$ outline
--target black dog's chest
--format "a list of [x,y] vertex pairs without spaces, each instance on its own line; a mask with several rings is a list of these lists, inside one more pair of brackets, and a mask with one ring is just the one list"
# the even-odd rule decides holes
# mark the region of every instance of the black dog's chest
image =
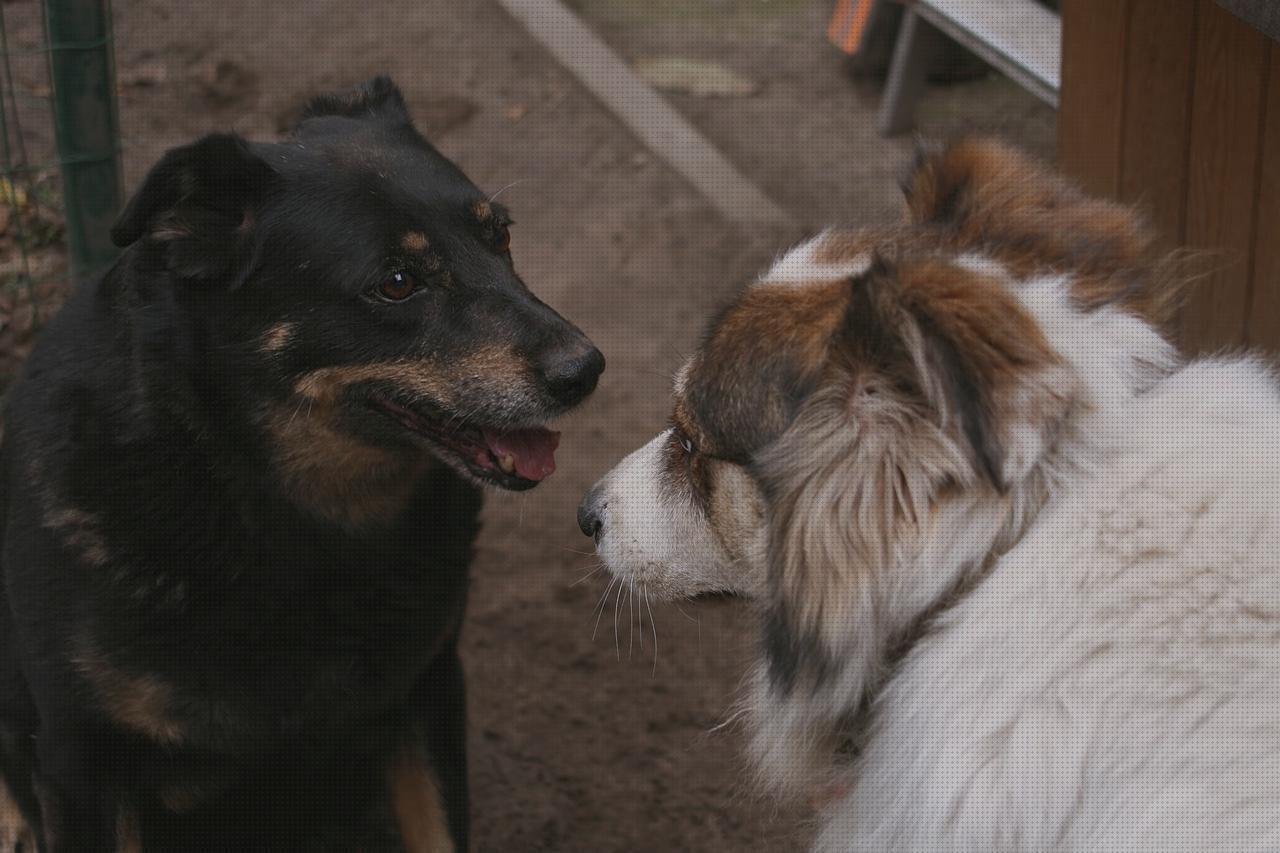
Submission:
[[[55,657],[70,657],[107,715],[153,739],[178,731],[182,743],[235,752],[258,749],[283,737],[319,738],[345,731],[400,704],[457,631],[465,602],[468,565],[480,501],[478,490],[444,468],[428,472],[398,520],[377,530],[354,532],[313,519],[273,499],[269,477],[236,494],[209,478],[209,465],[189,451],[165,453],[174,443],[160,442],[158,451],[132,454],[87,437],[52,452],[30,452],[28,442],[16,439],[6,450],[11,459],[37,457],[43,460],[36,486],[17,485],[10,491],[10,528],[4,551],[17,613],[81,614],[75,629],[41,618],[25,627],[31,641]],[[157,696],[141,713],[116,697]]]
[[[205,542],[200,556],[152,550],[147,560],[117,560],[105,567],[110,579],[93,601],[98,614],[90,646],[110,650],[113,668],[165,684],[174,708],[195,727],[203,720],[265,735],[343,727],[351,718],[375,714],[402,701],[458,626],[465,601],[467,543],[475,518],[466,504],[446,503],[440,515],[459,535],[456,549],[424,548],[420,536],[405,528],[384,531],[379,541],[328,531],[258,523],[252,536],[242,527],[228,531],[217,545]],[[222,741],[229,733],[212,730],[191,739]],[[125,555],[131,550],[122,537],[117,549]]]

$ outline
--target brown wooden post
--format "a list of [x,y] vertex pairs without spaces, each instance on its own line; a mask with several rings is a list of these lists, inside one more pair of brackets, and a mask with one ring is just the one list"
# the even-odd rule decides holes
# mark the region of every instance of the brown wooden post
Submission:
[[1142,206],[1167,246],[1183,245],[1209,251],[1215,271],[1190,294],[1177,328],[1181,343],[1192,352],[1250,345],[1280,351],[1280,45],[1212,0],[1064,0],[1059,154],[1063,169],[1090,190]]

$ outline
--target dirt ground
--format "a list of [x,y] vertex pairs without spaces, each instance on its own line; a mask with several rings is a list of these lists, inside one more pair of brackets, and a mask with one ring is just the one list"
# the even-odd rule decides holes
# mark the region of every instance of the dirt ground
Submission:
[[[753,81],[760,91],[750,97],[718,98],[672,95],[672,102],[800,223],[790,231],[744,230],[722,219],[634,138],[490,0],[311,0],[305,3],[226,0],[208,4],[114,0],[126,183],[132,187],[165,149],[215,129],[268,139],[286,127],[304,96],[387,71],[398,81],[427,135],[483,188],[498,192],[514,211],[513,250],[519,271],[537,294],[585,329],[607,355],[609,365],[594,399],[564,422],[558,473],[532,494],[491,496],[478,548],[464,654],[470,682],[473,807],[476,851],[737,853],[804,850],[808,836],[804,809],[768,803],[748,793],[739,732],[713,729],[725,718],[751,653],[753,626],[745,606],[731,602],[674,605],[601,598],[607,585],[573,519],[578,498],[613,463],[664,425],[670,374],[694,345],[705,316],[774,255],[806,232],[827,224],[868,222],[899,214],[895,177],[907,157],[909,141],[884,141],[874,133],[875,88],[851,83],[822,33],[832,3],[822,0],[579,0],[573,6],[628,60],[669,54],[718,62]],[[967,128],[995,128],[1043,154],[1053,154],[1054,114],[998,77],[930,91],[920,112],[923,131],[941,135]],[[33,44],[39,33],[35,2],[5,2],[9,39]]]

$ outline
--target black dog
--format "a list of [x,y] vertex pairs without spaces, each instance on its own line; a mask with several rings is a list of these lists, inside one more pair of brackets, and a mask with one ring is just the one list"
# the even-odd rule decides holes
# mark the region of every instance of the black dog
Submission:
[[262,145],[219,134],[170,152],[153,169],[112,233],[127,252],[101,280],[80,289],[46,331],[8,402],[3,450],[3,587],[0,596],[0,732],[4,781],[46,851],[465,851],[468,833],[463,681],[456,646],[482,484],[528,489],[553,470],[557,435],[541,425],[587,397],[603,368],[602,356],[579,331],[529,292],[511,267],[507,216],[414,131],[398,89],[379,77],[351,95],[317,98],[288,142]]

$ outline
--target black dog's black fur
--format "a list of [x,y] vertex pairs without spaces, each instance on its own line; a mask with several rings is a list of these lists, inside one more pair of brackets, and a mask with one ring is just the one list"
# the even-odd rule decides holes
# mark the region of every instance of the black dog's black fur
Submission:
[[44,334],[7,402],[4,438],[0,622],[0,772],[45,851],[390,851],[435,849],[438,790],[453,845],[467,849],[468,825],[463,683],[456,644],[481,498],[475,480],[524,489],[541,477],[499,462],[488,435],[521,428],[546,450],[549,437],[535,427],[589,395],[604,362],[582,334],[530,294],[511,268],[504,214],[412,129],[400,92],[384,77],[347,96],[318,97],[290,141],[264,145],[218,134],[165,155],[123,214],[112,236],[130,248],[102,279],[80,288]]

